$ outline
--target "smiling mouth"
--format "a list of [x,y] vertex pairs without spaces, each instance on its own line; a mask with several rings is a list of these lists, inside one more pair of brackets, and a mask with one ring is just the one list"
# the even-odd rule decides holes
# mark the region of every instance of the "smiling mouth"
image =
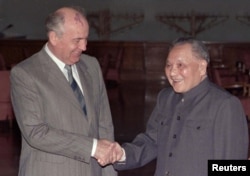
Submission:
[[172,79],[173,84],[174,83],[178,83],[182,82],[182,80]]
[[79,52],[74,52],[74,56],[81,57],[79,56],[83,53]]

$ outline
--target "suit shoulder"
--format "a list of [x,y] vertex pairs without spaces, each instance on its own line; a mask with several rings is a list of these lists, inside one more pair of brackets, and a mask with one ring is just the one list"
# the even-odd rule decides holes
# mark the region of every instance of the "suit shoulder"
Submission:
[[166,87],[159,91],[161,92],[158,93],[158,97],[164,97],[169,96],[172,92],[173,94],[173,88],[170,86],[168,86]]
[[31,69],[30,66],[31,65],[33,66],[31,67],[38,65],[38,67],[40,66],[40,62],[43,60],[44,60],[45,57],[48,58],[48,55],[45,55],[45,51],[44,53],[42,50],[40,51],[36,53],[35,53],[29,57],[23,60],[14,66],[13,68],[18,67]]
[[80,59],[80,62],[78,63],[83,63],[88,69],[93,70],[100,70],[101,68],[99,62],[96,57],[91,56],[86,54],[83,54]]
[[86,62],[94,63],[98,63],[98,61],[96,57],[88,55],[89,54],[82,54],[81,59],[85,61]]
[[[37,64],[33,64],[37,62],[37,60],[35,56],[31,56],[31,57],[25,59],[20,62],[14,66],[12,67],[11,72],[21,71],[22,70],[27,72],[31,72],[34,68],[36,65]],[[30,66],[33,65],[33,67]]]
[[235,96],[223,88],[213,83],[211,83],[210,86],[209,91],[209,95],[214,96],[216,99],[221,98],[223,99],[228,98],[236,98]]

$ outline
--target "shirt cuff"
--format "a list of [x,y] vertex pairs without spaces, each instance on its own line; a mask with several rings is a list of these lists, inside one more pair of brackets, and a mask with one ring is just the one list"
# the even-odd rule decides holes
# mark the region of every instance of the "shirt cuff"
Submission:
[[126,154],[124,149],[122,147],[123,154],[121,158],[118,162],[124,162],[126,159]]
[[91,154],[92,157],[94,157],[96,151],[97,145],[97,139],[94,138],[93,140],[93,144]]

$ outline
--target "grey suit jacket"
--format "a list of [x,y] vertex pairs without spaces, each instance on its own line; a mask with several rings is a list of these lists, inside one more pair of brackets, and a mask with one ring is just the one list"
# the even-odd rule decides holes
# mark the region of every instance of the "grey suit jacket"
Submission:
[[84,92],[87,109],[88,114],[86,118],[65,77],[58,67],[47,54],[44,49],[14,67],[11,71],[11,94],[15,115],[22,134],[22,146],[20,162],[19,176],[113,176],[117,174],[111,165],[104,168],[99,166],[95,159],[91,158],[91,153],[93,142],[93,138],[105,138],[110,140],[114,140],[113,130],[113,126],[108,99],[100,67],[96,59],[86,55],[82,55],[79,62],[76,64]]

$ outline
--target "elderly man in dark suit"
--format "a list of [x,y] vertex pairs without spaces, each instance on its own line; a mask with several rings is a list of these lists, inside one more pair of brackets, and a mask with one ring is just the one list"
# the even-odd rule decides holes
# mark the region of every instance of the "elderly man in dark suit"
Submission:
[[156,158],[157,162],[155,176],[207,176],[208,172],[208,160],[217,159],[247,159],[248,151],[248,130],[246,116],[239,100],[234,96],[211,82],[207,76],[207,68],[209,61],[209,56],[205,46],[202,42],[189,38],[182,38],[175,41],[171,47],[166,62],[165,72],[171,86],[164,89],[159,93],[155,107],[148,122],[146,132],[140,134],[130,143],[123,144],[123,149],[125,154],[119,162],[115,164],[115,168],[119,170],[130,169],[140,167]]
[[80,8],[72,7],[62,7],[47,17],[46,24],[48,37],[48,41],[40,51],[14,67],[11,72],[11,94],[16,118],[22,134],[22,146],[20,162],[19,176],[113,176],[117,175],[112,165],[104,167],[100,166],[96,159],[112,162],[115,158],[110,154],[113,144],[105,140],[100,140],[103,138],[113,141],[114,137],[113,132],[113,126],[109,104],[103,79],[101,70],[96,59],[90,56],[82,54],[86,49],[89,26],[86,17]]

